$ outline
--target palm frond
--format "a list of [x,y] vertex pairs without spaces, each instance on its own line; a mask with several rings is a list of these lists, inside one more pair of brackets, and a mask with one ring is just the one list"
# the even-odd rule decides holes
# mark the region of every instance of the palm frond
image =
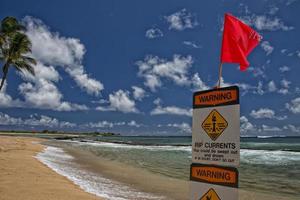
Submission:
[[29,72],[30,74],[35,75],[35,72],[33,66],[23,60],[18,60],[20,61],[17,61],[13,63],[15,67],[18,71],[24,72],[24,70]]
[[25,34],[18,32],[17,32],[14,34],[13,35],[10,48],[10,53],[12,56],[14,55],[18,56],[22,54],[27,54],[25,53],[31,52],[31,43],[27,36]]
[[36,65],[37,63],[35,59],[27,56],[22,56],[22,59],[27,62],[31,64]]
[[8,35],[17,31],[20,31],[25,29],[25,27],[18,22],[16,18],[9,16],[10,17],[6,17],[2,20],[1,25],[1,32],[6,35]]

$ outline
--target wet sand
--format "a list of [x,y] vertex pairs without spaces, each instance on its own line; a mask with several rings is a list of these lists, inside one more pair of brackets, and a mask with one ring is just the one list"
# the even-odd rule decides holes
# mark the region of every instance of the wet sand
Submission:
[[[84,151],[72,148],[66,148],[67,152],[76,158],[78,164],[82,164],[86,170],[95,172],[105,176],[107,178],[120,181],[129,185],[133,186],[141,191],[155,194],[165,196],[169,200],[189,200],[189,186],[190,182],[185,180],[181,180],[167,177],[162,175],[155,174],[147,171],[143,169],[133,167],[126,164],[113,161],[109,161],[98,156],[93,155]],[[279,196],[268,193],[269,194],[255,191],[248,191],[241,189],[239,191],[239,199],[242,200],[285,200],[297,200],[297,197],[288,196],[282,195]]]
[[38,143],[40,139],[31,138],[13,137],[0,136],[0,200],[55,200],[99,200],[100,198],[85,192],[66,178],[57,174],[37,160],[34,156],[38,153],[43,150],[44,147]]

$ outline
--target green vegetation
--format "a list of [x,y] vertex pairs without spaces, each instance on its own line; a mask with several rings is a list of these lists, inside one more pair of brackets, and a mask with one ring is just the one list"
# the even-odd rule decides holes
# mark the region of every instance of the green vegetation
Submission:
[[43,135],[53,135],[70,136],[79,136],[77,137],[84,136],[119,136],[120,134],[109,132],[68,132],[64,131],[48,130],[37,131],[19,130],[1,130],[0,133],[5,134],[20,134]]
[[33,75],[35,75],[33,65],[36,65],[36,60],[28,56],[27,56],[31,51],[31,42],[23,31],[24,27],[18,22],[16,18],[12,17],[7,17],[2,20],[0,30],[0,59],[4,64],[2,68],[3,75],[0,86],[0,92],[8,75],[9,67],[14,66],[17,70],[22,72],[26,71]]

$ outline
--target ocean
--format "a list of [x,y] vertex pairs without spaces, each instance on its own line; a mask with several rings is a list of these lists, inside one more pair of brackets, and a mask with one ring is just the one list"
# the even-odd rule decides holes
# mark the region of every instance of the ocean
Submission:
[[[191,162],[191,137],[127,137],[117,136],[115,137],[90,137],[78,140],[51,140],[45,143],[47,147],[44,151],[36,156],[39,160],[60,174],[65,176],[86,191],[111,200],[176,199],[181,200],[188,199],[189,194],[189,169]],[[257,138],[241,138],[241,164],[239,168],[239,184],[241,189],[247,191],[288,197],[288,199],[299,199],[300,195],[300,137],[261,137]]]

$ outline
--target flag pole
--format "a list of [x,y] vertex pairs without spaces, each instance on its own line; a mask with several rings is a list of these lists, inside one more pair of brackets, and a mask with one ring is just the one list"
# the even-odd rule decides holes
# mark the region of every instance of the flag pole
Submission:
[[220,62],[219,67],[219,76],[217,88],[220,88],[221,86],[222,70],[222,62]]

